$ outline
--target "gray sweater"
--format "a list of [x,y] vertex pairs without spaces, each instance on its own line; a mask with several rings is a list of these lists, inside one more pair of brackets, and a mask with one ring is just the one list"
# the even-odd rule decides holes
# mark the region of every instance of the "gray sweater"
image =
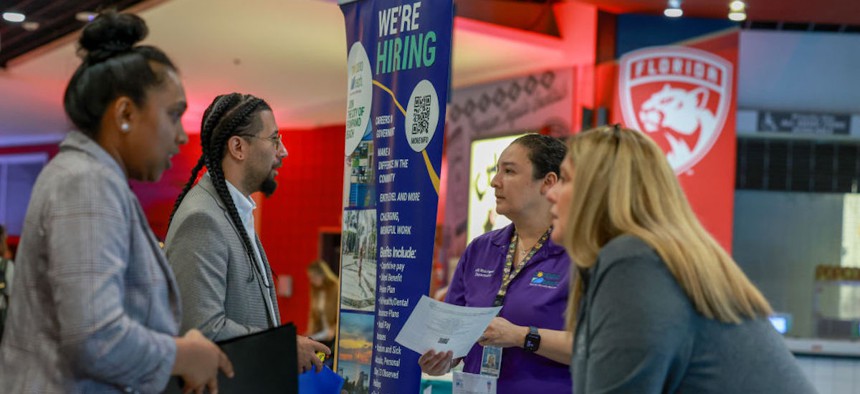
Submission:
[[617,393],[816,393],[806,378],[780,336],[766,319],[749,320],[737,325],[708,319],[698,313],[661,258],[640,239],[627,235],[614,238],[601,250],[596,264],[587,273],[587,287],[579,311],[572,366],[575,394]]

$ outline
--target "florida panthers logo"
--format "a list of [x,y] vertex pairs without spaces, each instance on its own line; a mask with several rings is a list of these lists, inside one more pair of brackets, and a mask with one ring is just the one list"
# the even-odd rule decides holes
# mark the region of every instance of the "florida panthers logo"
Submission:
[[731,88],[732,66],[728,61],[710,53],[685,47],[657,47],[631,52],[621,59],[619,75],[621,107],[624,123],[647,133],[667,152],[667,159],[677,174],[691,168],[705,156],[716,141],[724,126],[731,102]]

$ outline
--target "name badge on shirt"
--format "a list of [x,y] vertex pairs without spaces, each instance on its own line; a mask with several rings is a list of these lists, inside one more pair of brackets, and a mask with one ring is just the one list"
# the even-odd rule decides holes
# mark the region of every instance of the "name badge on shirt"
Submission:
[[484,346],[482,355],[480,373],[482,375],[495,377],[499,377],[502,358],[502,348],[493,346]]

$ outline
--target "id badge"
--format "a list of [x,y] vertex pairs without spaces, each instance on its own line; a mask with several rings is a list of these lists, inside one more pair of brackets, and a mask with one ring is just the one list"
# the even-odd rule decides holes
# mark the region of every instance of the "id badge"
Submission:
[[502,348],[493,346],[484,346],[482,356],[480,372],[481,375],[499,377],[502,359]]

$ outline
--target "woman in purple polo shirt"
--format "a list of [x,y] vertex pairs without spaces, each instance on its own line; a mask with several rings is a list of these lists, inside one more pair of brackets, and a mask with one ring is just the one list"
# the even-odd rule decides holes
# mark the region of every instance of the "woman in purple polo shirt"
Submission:
[[[570,393],[571,377],[568,366],[571,360],[572,336],[564,330],[564,314],[568,297],[570,261],[563,248],[549,239],[551,228],[550,204],[545,195],[558,180],[559,168],[566,151],[564,144],[555,138],[532,133],[516,139],[500,156],[496,173],[490,185],[494,188],[498,213],[509,218],[513,224],[480,236],[468,245],[453,276],[446,299],[448,303],[473,307],[488,307],[500,304],[503,308],[465,358],[464,372],[498,375],[498,393],[520,393],[542,391],[548,393]],[[445,374],[461,360],[452,360],[452,352],[437,352],[430,350],[418,360],[423,372],[433,375]]]

